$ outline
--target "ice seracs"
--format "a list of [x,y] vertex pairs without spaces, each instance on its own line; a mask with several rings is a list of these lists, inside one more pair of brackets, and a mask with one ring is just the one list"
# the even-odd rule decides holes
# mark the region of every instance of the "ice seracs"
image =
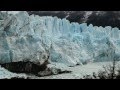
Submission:
[[92,24],[88,25],[85,23],[81,24],[75,23],[70,23],[68,20],[64,19],[60,19],[56,17],[50,17],[46,16],[40,17],[36,15],[33,15],[29,16],[27,12],[21,12],[14,14],[5,14],[7,18],[2,18],[2,21],[0,21],[0,63],[4,63],[22,61],[27,59],[28,60],[43,63],[49,55],[49,60],[52,62],[63,63],[69,66],[72,66],[86,62],[97,61],[107,61],[112,60],[117,57],[118,61],[120,57],[120,35],[119,37],[120,32],[118,28],[106,27],[105,28],[101,27],[93,26]]

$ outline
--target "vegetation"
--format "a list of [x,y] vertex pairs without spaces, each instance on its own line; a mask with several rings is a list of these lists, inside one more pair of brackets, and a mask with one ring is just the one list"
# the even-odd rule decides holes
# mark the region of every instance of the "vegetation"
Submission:
[[93,75],[87,75],[82,78],[87,79],[120,79],[120,66],[117,66],[117,64],[116,60],[113,60],[113,61],[112,65],[104,66],[103,65],[103,70],[100,71],[96,74],[94,71]]

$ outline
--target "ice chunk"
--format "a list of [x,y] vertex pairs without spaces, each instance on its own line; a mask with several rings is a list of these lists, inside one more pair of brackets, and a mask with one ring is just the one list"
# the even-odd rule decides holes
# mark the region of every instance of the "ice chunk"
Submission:
[[5,13],[0,13],[0,17],[3,21],[0,21],[0,63],[13,62],[21,61],[26,59],[31,61],[42,62],[42,63],[49,57],[50,62],[63,63],[69,66],[72,66],[86,62],[93,61],[104,61],[113,60],[116,56],[119,60],[120,56],[120,52],[119,54],[120,48],[120,35],[119,37],[120,32],[118,28],[113,28],[109,26],[105,27],[106,28],[95,26],[91,25],[93,24],[87,25],[87,23],[80,24],[76,23],[70,23],[68,20],[64,19],[60,19],[56,17],[50,17],[46,16],[40,17],[36,15],[33,15],[29,16],[27,12],[23,11],[16,14],[12,14],[12,15]]

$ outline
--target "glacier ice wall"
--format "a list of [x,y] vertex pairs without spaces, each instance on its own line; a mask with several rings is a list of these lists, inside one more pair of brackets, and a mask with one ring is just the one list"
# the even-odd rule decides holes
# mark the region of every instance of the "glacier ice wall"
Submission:
[[106,28],[94,26],[91,23],[88,27],[86,23],[81,24],[75,23],[70,23],[68,20],[64,19],[60,19],[56,17],[46,17],[48,16],[41,17],[34,15],[29,16],[27,12],[18,12],[20,13],[14,15],[10,14],[8,15],[4,15],[0,13],[0,63],[5,63],[21,61],[28,60],[42,63],[47,59],[48,55],[50,56],[49,60],[52,62],[64,63],[64,64],[72,66],[72,65],[81,64],[85,62],[96,61],[107,61],[115,59],[119,60],[120,56],[120,30],[117,28],[113,28],[109,26],[105,27]]

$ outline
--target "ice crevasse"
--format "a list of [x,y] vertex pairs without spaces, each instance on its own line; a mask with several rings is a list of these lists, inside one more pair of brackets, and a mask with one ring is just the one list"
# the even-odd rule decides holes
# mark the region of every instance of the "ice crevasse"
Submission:
[[93,26],[92,24],[88,25],[85,23],[81,24],[75,23],[70,23],[68,20],[64,19],[60,19],[56,17],[44,16],[41,17],[36,15],[31,15],[29,16],[27,12],[20,12],[17,14],[13,14],[15,15],[2,13],[0,15],[0,63],[19,62],[17,61],[31,60],[29,61],[39,62],[43,63],[47,58],[49,55],[49,61],[59,63],[63,63],[69,66],[73,66],[78,64],[82,64],[86,62],[109,61],[114,59],[119,60],[120,56],[120,30],[117,28],[113,28],[109,26],[103,27],[105,28],[101,27]]

